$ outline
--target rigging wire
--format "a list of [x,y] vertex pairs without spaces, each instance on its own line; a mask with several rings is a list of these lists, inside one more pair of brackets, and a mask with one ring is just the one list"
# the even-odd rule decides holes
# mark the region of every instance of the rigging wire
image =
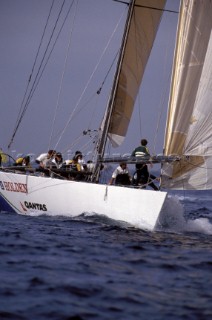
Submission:
[[[36,88],[37,88],[38,83],[41,77],[40,75],[39,79],[38,76],[39,74],[45,59],[47,53],[50,45],[52,41],[53,37],[53,36],[55,33],[56,28],[62,12],[64,5],[66,0],[63,0],[63,2],[62,4],[56,20],[51,34],[49,40],[47,44],[47,46],[44,52],[44,54],[39,67],[35,78],[29,95],[26,104],[28,105],[31,100],[32,97],[34,93]],[[42,69],[41,75],[42,75],[44,69],[49,59],[49,57],[48,55],[47,61],[44,66],[43,71]],[[51,54],[53,50],[51,50],[50,52]],[[57,36],[56,40],[58,38]],[[38,82],[37,79],[37,77],[38,78]],[[53,47],[54,49],[54,44]],[[37,84],[36,82],[37,81]]]
[[[89,137],[90,135],[90,139],[86,141],[86,143],[85,144],[80,146],[81,152],[84,153],[85,153],[85,150],[89,150],[90,146],[93,147],[92,149],[94,149],[93,145],[94,145],[94,140],[97,139],[97,132],[95,132],[95,135],[91,135],[90,133]],[[67,151],[73,150],[75,148],[76,150],[76,146],[80,143],[79,142],[85,134],[84,133],[80,134],[72,143],[72,144],[63,149],[62,152],[63,153]],[[94,156],[92,151],[92,157],[94,160]]]
[[93,110],[92,110],[89,123],[88,124],[88,129],[91,128],[92,122],[95,118],[95,114],[97,109],[98,101],[98,96],[96,96],[96,97]]
[[[59,108],[59,103],[61,95],[62,90],[62,86],[66,69],[68,59],[68,55],[69,55],[72,38],[73,31],[75,19],[77,11],[78,2],[77,0],[73,21],[73,25],[72,23],[69,37],[69,40],[67,48],[66,56],[65,58],[64,65],[62,73],[61,78],[58,95],[56,104],[54,116],[52,126],[52,128],[49,141],[49,145],[48,149],[50,149],[50,147],[52,139],[54,128],[55,123],[56,119],[56,115]],[[69,13],[72,6],[74,2],[74,0],[73,0],[71,4],[70,9],[68,10],[68,14]]]
[[[157,122],[154,136],[153,149],[153,153],[155,156],[156,152],[156,144],[159,130],[161,122],[161,120],[164,109],[166,97],[167,94],[169,89],[167,85],[163,93],[162,93],[160,98],[158,118]],[[169,73],[167,80],[167,84],[170,81],[171,77],[171,76]]]
[[91,114],[90,121],[88,125],[88,130],[91,126],[91,124],[94,119],[94,115],[96,111],[97,107],[97,95],[101,95],[100,94],[105,83],[108,77],[115,62],[117,58],[119,51],[120,50],[118,50],[106,74],[106,75],[99,88],[96,93],[95,91],[80,108],[77,110],[79,111],[74,113],[72,120],[90,103],[95,98],[96,98],[94,103],[95,107],[93,108],[93,112],[91,112]]
[[[161,93],[159,107],[158,118],[156,127],[155,132],[153,146],[153,153],[156,154],[156,144],[160,126],[161,122],[162,115],[165,107],[165,102],[167,94],[168,94],[169,88],[168,84],[169,84],[171,80],[171,75],[172,69],[171,67],[169,72],[167,69],[168,53],[168,44],[166,47],[165,57],[164,62],[165,60],[163,71],[163,77],[161,78],[165,79],[165,76],[167,74],[168,74],[166,82],[165,80],[163,82],[166,84],[164,88],[164,91]],[[167,44],[170,43],[172,37],[171,30],[170,28],[169,32],[169,36],[167,38]],[[169,15],[168,17],[170,17]],[[165,135],[165,132],[164,133]]]
[[44,65],[39,77],[36,84],[35,88],[34,88],[30,98],[30,101],[38,85],[40,80],[47,65],[53,51],[59,37],[61,33],[66,21],[72,6],[72,4],[71,4],[67,13],[62,24],[58,33],[54,42],[51,50],[46,60],[45,65]]
[[[95,97],[97,93],[99,96],[105,83],[110,73],[112,68],[114,65],[120,51],[120,49],[119,49],[116,54],[106,74],[101,84],[99,89],[98,89],[95,95]],[[97,107],[97,98],[95,102],[95,107],[93,108],[93,112],[91,114],[90,121],[88,125],[88,130],[91,126],[91,124],[94,119],[94,117]],[[82,109],[81,107],[80,112]]]
[[[91,102],[94,98],[95,96],[96,98],[96,93],[97,92],[93,93],[91,97],[85,102],[85,105],[84,103],[80,109],[79,109],[77,113],[75,113],[72,119],[72,120],[85,108],[87,104]],[[55,138],[60,136],[62,132],[62,128],[57,134],[55,134],[52,140],[56,139]]]
[[[142,129],[141,120],[142,122],[141,113],[141,101],[140,90],[138,90],[138,106],[139,106],[138,110],[139,116],[138,115],[139,123],[139,127],[140,137],[142,137]],[[136,64],[138,65],[139,58],[138,55],[138,50],[136,50]],[[137,30],[135,27],[135,32],[134,36],[136,40],[137,38]],[[136,19],[134,14],[133,17],[135,26],[136,24]]]
[[[100,94],[105,83],[110,73],[112,68],[114,65],[120,50],[121,49],[119,49],[116,54],[106,74],[99,88],[95,94],[95,98],[96,96],[94,107],[92,113],[91,111],[90,122],[88,124],[88,130],[91,126],[92,124],[92,120],[93,122],[95,118],[95,114],[97,109],[97,104],[98,100],[97,98]],[[81,107],[80,112],[82,109]],[[97,93],[97,97],[96,95]]]
[[141,97],[139,91],[138,94],[138,104],[139,106],[138,111],[139,117],[138,115],[139,123],[139,127],[140,137],[144,136],[143,135],[142,131],[141,118]]
[[[41,68],[45,58],[47,52],[50,44],[58,22],[64,6],[66,0],[63,0],[63,2],[62,4],[59,12],[51,35],[45,51],[39,67],[36,75],[32,85],[27,99],[25,103],[22,111],[20,115],[17,120],[16,123],[16,124],[11,140],[8,146],[8,150],[13,142],[15,136],[23,118],[26,111],[37,86],[37,84],[34,90],[34,87],[39,74]],[[52,7],[51,5],[50,12],[51,14]],[[49,17],[47,19],[49,22]],[[47,25],[46,23],[45,30]],[[31,81],[31,78],[30,79]],[[40,81],[40,78],[39,79]]]
[[103,86],[104,85],[109,74],[118,56],[120,52],[120,49],[119,49],[116,54],[112,62],[110,67],[107,72],[106,75],[103,80],[100,87],[97,92],[97,94],[100,94]]
[[29,78],[23,99],[21,105],[18,115],[16,123],[17,126],[18,119],[21,113],[21,111],[23,107],[26,96],[29,86],[30,82],[32,78],[35,67],[39,54],[43,41],[44,37],[50,17],[54,3],[55,0],[53,0],[51,5],[49,13],[47,19],[42,36],[40,42],[36,55],[31,72]]
[[[72,118],[73,121],[76,117],[78,115],[82,112],[83,109],[95,99],[93,112],[91,112],[91,114],[90,121],[88,125],[88,129],[84,131],[89,131],[91,127],[92,123],[92,122],[94,119],[94,115],[96,111],[97,107],[97,95],[100,95],[102,89],[113,66],[116,60],[117,56],[119,52],[119,50],[118,50],[108,70],[104,79],[101,84],[101,85],[97,91],[93,93],[81,107],[81,108],[78,109],[78,112],[75,112],[75,113]],[[61,135],[62,131],[63,130],[59,130],[59,132],[51,139],[53,140],[56,138],[54,137],[58,137]]]
[[79,98],[72,112],[71,113],[69,118],[66,124],[63,129],[61,134],[54,148],[56,149],[62,137],[66,130],[73,118],[73,116],[81,101],[91,81],[99,66],[101,61],[102,61],[103,57],[104,56],[115,33],[124,15],[125,11],[124,10],[115,28],[104,49],[94,69],[87,82],[84,89]]

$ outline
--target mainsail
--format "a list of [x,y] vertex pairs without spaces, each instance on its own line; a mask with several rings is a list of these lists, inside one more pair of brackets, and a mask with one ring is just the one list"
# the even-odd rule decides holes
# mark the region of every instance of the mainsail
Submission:
[[153,44],[164,8],[166,0],[133,0],[130,4],[128,20],[127,22],[117,69],[111,97],[109,104],[109,108],[111,111],[109,122],[108,136],[111,142],[114,147],[121,145],[125,137],[133,110],[134,105],[142,78]]
[[208,0],[201,1],[189,0],[183,0],[181,4],[178,28],[178,32],[174,64],[166,132],[164,153],[166,156],[176,154],[181,156],[181,160],[173,164],[168,164],[163,166],[162,175],[162,186],[167,188],[180,189],[212,189],[212,58],[212,1]]

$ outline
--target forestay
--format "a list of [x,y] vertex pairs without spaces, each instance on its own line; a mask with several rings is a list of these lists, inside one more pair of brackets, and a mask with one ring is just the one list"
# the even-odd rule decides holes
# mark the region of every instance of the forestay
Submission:
[[165,141],[165,155],[176,154],[182,156],[182,160],[172,164],[168,164],[163,166],[162,186],[167,188],[182,189],[212,189],[212,58],[212,38],[211,34],[212,24],[212,2],[208,0],[201,1],[189,0],[183,0],[181,4],[178,28],[178,32],[171,91]]

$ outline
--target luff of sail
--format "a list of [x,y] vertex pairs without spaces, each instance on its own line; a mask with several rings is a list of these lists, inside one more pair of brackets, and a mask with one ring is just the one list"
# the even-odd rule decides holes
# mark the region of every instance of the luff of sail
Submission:
[[111,142],[114,147],[121,145],[126,135],[132,112],[142,78],[153,44],[161,18],[166,1],[167,0],[134,0],[133,3],[133,11],[129,23],[129,27],[127,31],[127,37],[123,39],[122,50],[120,57],[119,65],[114,83],[113,94],[110,103],[112,104],[111,108],[112,112],[109,125],[108,136]]
[[212,25],[212,2],[209,0],[200,1],[190,0],[183,0],[181,3],[175,59],[167,123],[165,143],[165,155],[176,154],[182,156],[182,160],[175,163],[163,166],[161,187],[177,189],[212,189],[212,59],[212,37],[211,33]]

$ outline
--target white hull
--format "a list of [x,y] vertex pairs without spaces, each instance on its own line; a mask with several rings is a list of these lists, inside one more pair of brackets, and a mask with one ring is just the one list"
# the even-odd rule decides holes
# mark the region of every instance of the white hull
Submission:
[[124,221],[134,226],[144,228],[149,230],[153,230],[157,223],[163,206],[166,200],[167,192],[155,191],[114,186],[64,180],[20,174],[0,172],[0,188],[1,200],[0,207],[3,200],[7,203],[11,209],[17,213],[22,214],[31,215],[38,212],[50,215],[60,215],[73,217],[85,213],[92,213],[101,214],[115,220]]

